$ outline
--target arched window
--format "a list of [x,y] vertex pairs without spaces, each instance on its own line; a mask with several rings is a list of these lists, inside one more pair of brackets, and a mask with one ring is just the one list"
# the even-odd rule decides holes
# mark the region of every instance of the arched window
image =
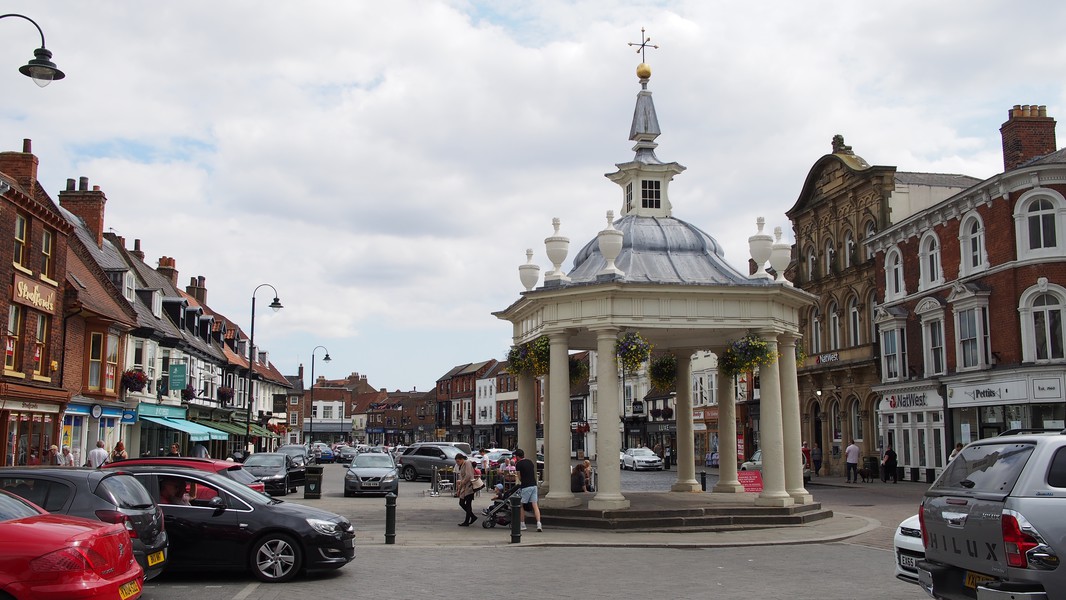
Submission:
[[854,347],[859,346],[861,342],[861,334],[860,313],[858,305],[858,299],[853,295],[848,302],[848,326],[849,346]]
[[863,426],[859,401],[858,399],[853,398],[850,404],[848,411],[852,437],[857,441],[862,441],[864,437]]
[[890,300],[900,298],[906,294],[904,280],[902,257],[900,252],[897,248],[893,248],[886,254],[885,269],[885,290],[886,300]]
[[831,302],[827,310],[828,326],[828,341],[827,350],[832,351],[840,348],[840,317],[837,302]]
[[935,234],[929,232],[922,239],[920,246],[920,289],[927,289],[933,286],[943,283],[943,278],[940,263],[940,250],[938,239]]
[[1036,188],[1023,194],[1016,205],[1014,215],[1017,240],[1017,254],[1019,259],[1038,258],[1053,256],[1063,255],[1063,243],[1058,240],[1062,237],[1059,230],[1063,227],[1063,208],[1066,204],[1062,195],[1053,190],[1045,188]]
[[1040,278],[1037,284],[1024,292],[1019,299],[1019,309],[1022,330],[1023,362],[1047,361],[1054,361],[1066,359],[1066,324],[1063,317],[1066,310],[1066,288],[1047,282],[1046,278]]
[[808,280],[813,281],[816,277],[817,273],[816,264],[817,266],[816,253],[811,246],[807,251],[807,256],[806,260]]
[[960,251],[961,255],[960,268],[960,275],[964,276],[981,271],[987,268],[988,262],[985,244],[983,223],[978,213],[974,212],[962,219],[960,230]]
[[836,272],[836,252],[833,240],[828,240],[825,245],[824,257],[825,265],[824,274],[829,275]]
[[845,235],[844,248],[845,253],[844,256],[844,268],[849,268],[856,262],[858,258],[856,254],[856,244],[852,232],[848,231]]
[[821,324],[821,314],[816,306],[812,311],[810,326],[811,354],[820,354],[822,351]]
[[1049,200],[1041,198],[1031,202],[1027,209],[1027,220],[1029,249],[1051,248],[1057,245],[1057,234],[1055,226],[1054,207]]

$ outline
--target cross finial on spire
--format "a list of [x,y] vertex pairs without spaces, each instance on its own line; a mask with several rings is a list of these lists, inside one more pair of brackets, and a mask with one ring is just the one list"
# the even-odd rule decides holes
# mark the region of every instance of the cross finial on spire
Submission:
[[649,44],[651,37],[645,37],[645,28],[641,27],[641,36],[642,42],[638,43],[628,43],[628,45],[632,47],[636,46],[637,48],[636,52],[641,54],[641,58],[642,62],[645,62],[645,50],[648,46],[656,50],[660,46]]

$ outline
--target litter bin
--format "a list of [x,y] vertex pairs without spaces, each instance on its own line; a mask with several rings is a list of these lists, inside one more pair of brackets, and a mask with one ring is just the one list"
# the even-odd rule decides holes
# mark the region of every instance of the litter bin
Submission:
[[323,475],[323,467],[320,465],[308,465],[306,468],[306,479],[304,489],[304,499],[321,499],[321,488]]

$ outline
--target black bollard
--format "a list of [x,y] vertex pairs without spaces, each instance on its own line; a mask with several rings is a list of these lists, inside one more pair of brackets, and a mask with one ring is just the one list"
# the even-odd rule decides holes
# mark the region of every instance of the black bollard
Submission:
[[520,543],[521,539],[521,522],[520,495],[517,491],[509,497],[510,504],[511,518],[511,543]]
[[703,492],[707,492],[707,487],[706,472],[702,470],[700,474],[701,478],[701,488]]
[[385,544],[394,544],[396,535],[396,510],[397,494],[390,492],[385,497],[386,512],[385,533]]

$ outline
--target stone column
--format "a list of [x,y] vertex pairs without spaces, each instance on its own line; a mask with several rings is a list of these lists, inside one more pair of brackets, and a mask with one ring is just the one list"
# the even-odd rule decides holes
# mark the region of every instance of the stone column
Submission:
[[691,355],[691,351],[676,351],[677,359],[677,366],[675,382],[676,395],[675,420],[677,427],[677,446],[675,450],[677,458],[677,481],[671,486],[671,491],[680,492],[702,492],[702,488],[695,478],[695,464],[692,410]]
[[796,336],[789,334],[779,335],[780,347],[780,383],[782,399],[782,413],[786,490],[797,504],[809,504],[813,502],[813,498],[803,485],[803,465],[805,461],[802,457],[802,445],[796,355]]
[[[783,435],[782,406],[779,360],[775,360],[768,364],[760,367],[760,448],[762,452],[762,468],[763,490],[756,499],[756,505],[765,506],[790,506],[795,503],[785,489],[785,459]],[[778,352],[777,336],[776,332],[760,332],[758,337],[767,343],[771,352]]]
[[618,332],[617,328],[596,329],[597,341],[596,371],[597,391],[597,445],[596,449],[598,481],[595,497],[588,504],[589,509],[602,510],[629,508],[630,502],[621,494],[620,483],[620,471],[617,459],[621,446],[618,428],[622,416],[618,375],[618,369],[615,357],[615,348]]
[[536,407],[537,399],[535,395],[535,377],[530,374],[520,374],[517,381],[518,385],[517,416],[517,447],[525,449],[530,448],[535,448],[536,442]]
[[[719,411],[718,423],[719,443],[719,482],[713,487],[713,492],[738,494],[744,492],[744,488],[739,482],[737,472],[738,465],[737,458],[736,404],[734,379],[733,375],[725,375],[719,370],[717,374],[717,395]],[[713,349],[717,356],[722,356],[723,348]]]
[[[550,342],[550,356],[548,400],[553,406],[547,410],[545,431],[546,441],[550,446],[545,449],[548,486],[548,492],[540,504],[547,508],[562,508],[580,505],[580,500],[571,492],[569,484],[570,479],[569,390],[569,371],[568,336],[562,332],[549,334]],[[533,452],[526,451],[527,457],[535,460],[535,447]]]

